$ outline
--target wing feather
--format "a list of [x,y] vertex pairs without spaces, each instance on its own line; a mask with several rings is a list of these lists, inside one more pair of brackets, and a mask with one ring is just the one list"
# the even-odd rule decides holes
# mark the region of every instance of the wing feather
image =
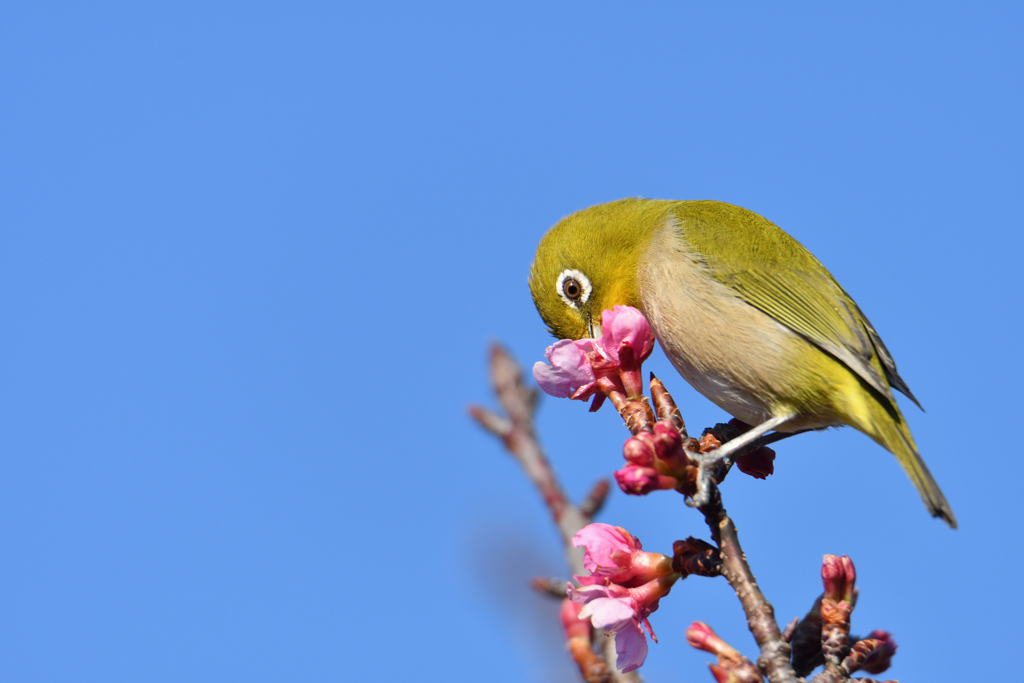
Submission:
[[891,386],[918,403],[897,372],[893,359],[870,323],[856,304],[818,260],[798,242],[768,220],[748,210],[719,201],[680,202],[675,211],[682,238],[707,266],[712,276],[730,287],[745,301],[785,325],[842,362],[883,396],[892,401]]

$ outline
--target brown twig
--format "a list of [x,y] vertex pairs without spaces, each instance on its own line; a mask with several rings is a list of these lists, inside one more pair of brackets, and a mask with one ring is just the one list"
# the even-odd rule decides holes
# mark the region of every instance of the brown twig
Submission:
[[790,663],[791,647],[783,638],[774,615],[774,609],[761,592],[751,571],[741,548],[736,527],[725,511],[718,488],[712,482],[709,503],[700,509],[721,552],[723,574],[739,598],[747,618],[748,627],[762,651],[757,661],[760,669],[772,683],[797,683],[798,679]]
[[[722,573],[733,588],[739,598],[747,618],[749,628],[761,650],[758,662],[760,668],[772,683],[797,683],[798,679],[790,663],[791,646],[783,637],[775,618],[773,608],[759,589],[740,545],[736,528],[724,509],[719,489],[712,479],[708,478],[703,484],[707,487],[708,501],[699,507],[719,548]],[[684,423],[674,401],[661,382],[652,376],[651,389],[654,404],[653,409],[661,419],[668,419],[678,426]],[[684,443],[696,445],[687,439]],[[682,436],[686,439],[685,433],[681,431]]]
[[509,452],[517,459],[528,476],[540,492],[563,538],[571,570],[575,574],[583,574],[582,552],[572,547],[571,538],[590,521],[569,500],[560,485],[535,435],[533,417],[537,401],[537,391],[524,385],[521,368],[499,344],[492,347],[490,362],[491,378],[498,400],[508,417],[504,418],[483,407],[470,406],[470,413],[481,426],[501,438]]
[[587,518],[592,519],[598,514],[603,507],[610,490],[610,483],[608,479],[602,479],[595,483],[588,494],[581,502],[579,507],[581,511]]
[[[591,517],[569,500],[561,486],[535,434],[533,416],[537,403],[537,391],[524,385],[522,370],[501,345],[493,344],[490,356],[490,376],[499,403],[508,417],[503,417],[485,408],[474,405],[469,408],[470,415],[485,429],[501,438],[506,448],[517,460],[541,494],[562,536],[568,563],[573,574],[585,574],[582,549],[574,548],[571,542],[576,533],[591,522]],[[578,643],[574,643],[573,657],[586,680],[593,679],[596,664],[593,658],[585,655]],[[615,683],[639,683],[641,677],[634,673],[621,674],[609,666],[609,674]],[[615,661],[614,639],[598,636],[601,640],[601,648],[607,661]],[[588,508],[596,510],[601,506],[599,487],[596,496],[594,491],[589,498]],[[632,403],[638,415],[636,422],[642,424],[643,406]]]

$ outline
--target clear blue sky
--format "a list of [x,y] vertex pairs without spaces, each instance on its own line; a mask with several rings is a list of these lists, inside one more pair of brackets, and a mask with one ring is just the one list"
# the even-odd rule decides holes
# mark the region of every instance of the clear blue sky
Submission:
[[[545,602],[524,587],[532,574],[565,575],[557,538],[538,497],[509,458],[465,417],[469,401],[491,402],[484,369],[488,343],[499,338],[527,365],[550,343],[529,298],[525,277],[539,237],[559,218],[585,206],[629,196],[720,199],[758,211],[789,231],[825,263],[870,316],[927,413],[903,403],[920,447],[962,524],[956,533],[929,517],[894,458],[852,429],[807,435],[780,446],[775,476],[765,482],[733,477],[724,492],[758,578],[782,622],[804,612],[818,592],[820,555],[845,552],[856,560],[862,590],[853,630],[890,629],[901,645],[891,675],[906,680],[1010,679],[1020,671],[1013,659],[991,656],[1021,639],[1020,344],[1024,83],[1020,8],[1012,3],[790,4],[781,11],[745,3],[709,10],[701,3],[363,4],[7,3],[0,12],[0,528],[0,678],[12,681],[323,681],[352,679],[572,680]],[[660,639],[645,669],[651,681],[708,680],[707,657],[684,646],[683,631],[693,619],[705,620],[749,655],[754,646],[725,582],[692,578],[676,587],[653,620]],[[541,403],[541,435],[574,497],[619,466],[625,433],[613,412],[553,399]],[[653,551],[706,529],[676,495],[629,499],[615,492],[601,521],[627,526]],[[692,390],[657,355],[650,366],[667,380],[694,429],[726,417]]]

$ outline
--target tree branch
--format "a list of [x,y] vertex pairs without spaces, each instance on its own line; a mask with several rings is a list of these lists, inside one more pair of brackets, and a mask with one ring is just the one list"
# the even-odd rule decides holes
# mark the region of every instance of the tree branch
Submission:
[[[708,475],[706,483],[707,500],[698,504],[718,549],[695,539],[675,542],[676,572],[716,575],[720,570],[734,590],[746,615],[748,626],[759,647],[758,667],[771,683],[804,683],[804,678],[821,660],[824,645],[829,644],[832,662],[813,682],[836,683],[850,680],[849,674],[862,666],[868,671],[883,671],[896,647],[887,633],[879,631],[856,644],[856,652],[848,648],[849,614],[853,604],[843,603],[845,611],[831,621],[832,631],[823,630],[818,601],[803,620],[794,620],[783,635],[776,620],[773,607],[759,589],[742,548],[735,525],[726,513],[718,484],[726,471],[718,472],[718,483]],[[524,384],[522,370],[499,344],[491,347],[491,377],[499,401],[507,417],[475,405],[469,411],[480,425],[501,439],[540,492],[562,536],[568,562],[573,574],[584,575],[583,550],[572,548],[572,539],[600,509],[609,488],[606,479],[598,482],[579,507],[573,504],[562,489],[537,439],[532,421],[539,394]],[[642,395],[627,396],[611,381],[601,390],[618,410],[633,436],[646,431],[658,438],[654,419],[666,420],[680,432],[682,454],[659,454],[674,468],[670,474],[681,482],[677,490],[686,495],[685,482],[695,479],[698,469],[703,470],[701,454],[742,432],[742,425],[716,425],[720,435],[705,436],[701,441],[688,437],[682,416],[662,382],[651,375],[652,407]],[[604,664],[615,661],[615,639],[584,628],[575,618],[564,619],[571,652],[585,680],[591,683],[613,680],[619,683],[639,683],[637,673],[622,674]],[[717,677],[731,671],[739,677],[728,680],[760,680],[751,663],[729,646],[732,658],[719,656],[719,667],[711,666]],[[767,435],[737,452],[740,456],[787,436]],[[561,596],[553,581],[536,580],[536,586],[547,593]],[[580,609],[566,601],[562,607],[574,616]],[[593,654],[595,639],[604,657]],[[691,558],[680,548],[692,545]]]
[[[501,345],[493,344],[490,356],[490,376],[499,402],[508,417],[503,417],[483,407],[472,405],[469,409],[470,415],[485,429],[501,438],[506,448],[517,460],[541,494],[562,536],[567,560],[573,574],[582,575],[587,573],[583,564],[583,550],[572,547],[572,539],[581,529],[591,522],[591,518],[569,500],[561,486],[535,434],[533,418],[538,398],[537,391],[524,385],[522,370]],[[599,633],[598,637],[606,661],[615,662],[615,640]],[[622,674],[609,666],[610,679],[618,683],[639,683],[641,679],[636,673]],[[598,510],[604,497],[599,482],[585,503],[589,509]],[[586,662],[573,654],[585,678],[589,675],[583,666],[592,666],[592,662]]]
[[791,647],[784,639],[776,621],[773,608],[761,592],[750,569],[740,544],[736,527],[727,514],[722,503],[721,495],[716,485],[712,483],[709,503],[700,509],[721,552],[723,574],[739,598],[747,618],[748,626],[761,650],[758,665],[772,683],[797,683],[798,679],[790,662]]

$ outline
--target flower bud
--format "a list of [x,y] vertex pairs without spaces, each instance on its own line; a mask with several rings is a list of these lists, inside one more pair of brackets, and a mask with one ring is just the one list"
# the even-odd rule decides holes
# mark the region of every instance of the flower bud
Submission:
[[661,420],[654,425],[654,439],[657,456],[667,470],[678,477],[691,465],[689,458],[685,452],[683,439],[678,429],[669,420]]
[[830,554],[823,557],[822,576],[826,598],[836,601],[843,601],[852,604],[856,578],[856,574],[852,559],[845,555],[840,557]]
[[718,683],[758,683],[763,681],[759,670],[754,664],[722,639],[707,624],[698,621],[693,623],[686,631],[687,642],[692,646],[717,656],[717,664],[709,665],[713,675]]
[[675,478],[660,474],[652,468],[630,464],[615,472],[614,476],[622,491],[631,495],[645,495],[653,491],[673,489],[677,486],[678,482]]
[[731,656],[739,653],[735,649],[719,637],[711,627],[704,622],[696,621],[686,630],[685,635],[687,642],[693,647],[718,656],[723,655]]
[[654,434],[657,440],[663,447],[659,450],[659,454],[662,458],[674,451],[678,450],[682,448],[682,436],[676,427],[669,420],[661,420],[654,425]]
[[628,462],[645,467],[651,467],[655,461],[656,452],[653,441],[653,436],[646,432],[640,432],[636,437],[632,437],[626,441],[623,447],[623,456]]
[[647,359],[653,351],[655,339],[646,319],[640,311],[630,306],[617,306],[612,309],[602,311],[602,336],[599,342],[606,356],[618,363],[620,359],[619,352],[622,344],[627,343],[631,346],[636,362],[640,363]]

